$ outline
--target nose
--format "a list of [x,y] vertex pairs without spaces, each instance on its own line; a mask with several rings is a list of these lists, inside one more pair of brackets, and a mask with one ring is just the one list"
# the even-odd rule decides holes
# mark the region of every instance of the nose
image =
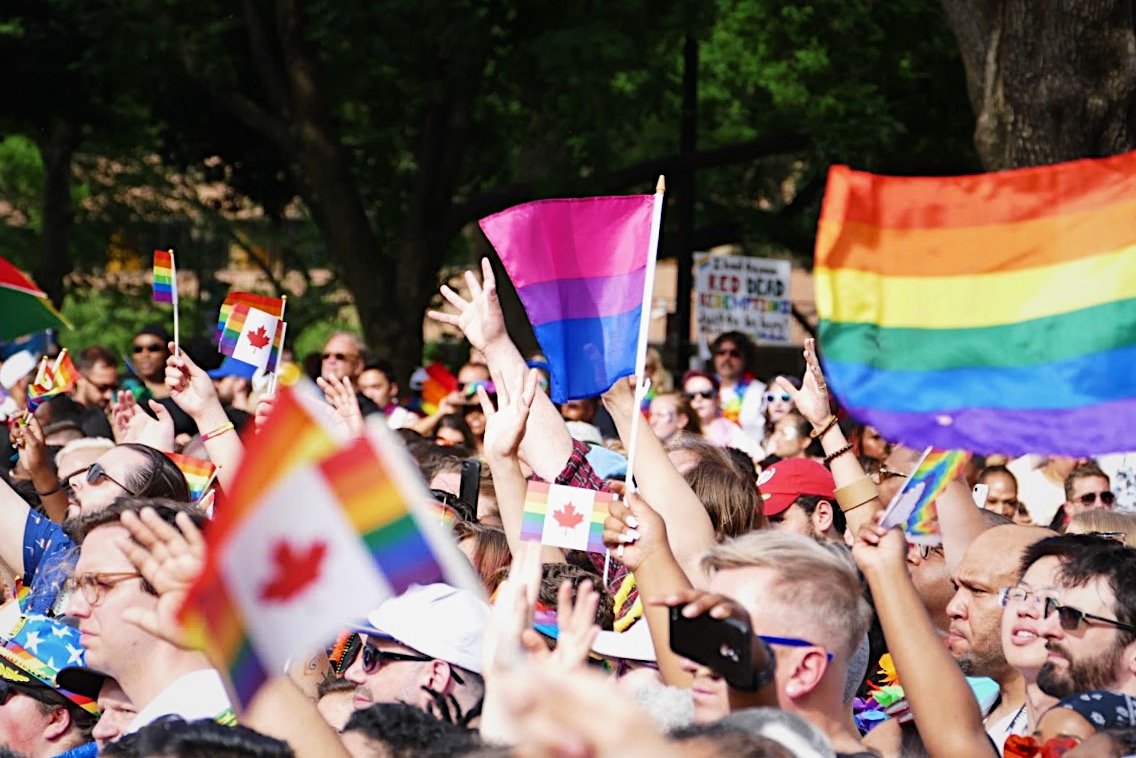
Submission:
[[360,652],[355,659],[344,673],[344,679],[355,685],[360,685],[364,683],[366,679],[362,664],[362,653]]
[[1044,610],[1036,606],[1032,606],[1034,611],[1040,620],[1038,626],[1038,634],[1045,639],[1062,639],[1064,636],[1064,631],[1060,624],[1059,615],[1056,611],[1047,616],[1044,615]]
[[90,615],[91,607],[80,589],[76,588],[69,596],[64,611],[64,615],[72,616],[78,618],[88,618]]
[[967,604],[964,595],[966,590],[959,588],[946,607],[946,612],[951,619],[955,618],[962,619],[966,618],[967,612]]

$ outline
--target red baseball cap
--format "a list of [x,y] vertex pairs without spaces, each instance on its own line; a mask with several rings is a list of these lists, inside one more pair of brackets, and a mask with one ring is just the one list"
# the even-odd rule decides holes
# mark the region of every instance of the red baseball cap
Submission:
[[802,458],[792,458],[780,461],[764,470],[757,481],[763,504],[763,513],[767,516],[777,515],[789,508],[800,495],[815,495],[834,499],[835,484],[831,472],[819,462]]

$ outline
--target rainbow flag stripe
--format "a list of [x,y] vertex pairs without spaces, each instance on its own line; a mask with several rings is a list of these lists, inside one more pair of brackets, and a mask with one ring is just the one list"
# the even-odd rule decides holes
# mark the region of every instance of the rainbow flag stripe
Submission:
[[220,343],[233,308],[238,304],[243,304],[248,307],[263,311],[282,319],[286,304],[284,299],[240,291],[230,292],[221,306],[215,332],[215,341]]
[[70,391],[74,386],[79,376],[79,372],[66,349],[62,349],[60,355],[53,370],[55,388],[58,394]]
[[[211,525],[211,544],[225,544],[257,505],[260,495],[301,466],[326,457],[336,450],[337,444],[324,428],[316,425],[291,391],[278,394],[274,411],[265,422],[262,433],[245,435],[246,455],[242,458],[240,472],[230,492],[226,493]],[[236,693],[243,699],[250,695],[266,680],[267,675],[248,638],[241,612],[224,581],[218,551],[210,550],[202,575],[190,590],[180,615],[190,640],[196,648],[212,647],[227,664],[228,673]]]
[[933,503],[945,490],[951,481],[958,477],[970,456],[968,452],[959,450],[932,450],[926,452],[921,462],[905,484],[904,489],[908,491],[922,484],[925,488],[915,509],[908,518],[905,530],[907,534],[913,537],[927,536],[938,533],[937,512]]
[[859,421],[878,427],[885,437],[917,446],[1017,454],[1032,452],[1078,456],[1136,449],[1136,356],[1136,152],[1112,157],[974,176],[931,178],[881,177],[840,166],[831,168],[817,236],[815,277],[820,340],[826,376],[840,401]]
[[[542,541],[545,521],[550,515],[548,509],[550,486],[548,482],[529,481],[522,519],[521,540]],[[587,552],[604,553],[606,548],[603,542],[603,523],[609,513],[604,501],[614,499],[610,493],[596,491],[594,505],[588,528]]]
[[365,438],[360,437],[319,464],[324,476],[349,520],[361,536],[369,551],[395,593],[400,594],[412,585],[444,581],[445,575],[441,564],[390,472]]
[[190,456],[171,452],[166,452],[167,457],[171,459],[183,473],[189,486],[191,499],[194,503],[203,497],[216,476],[217,466],[208,461]]
[[153,302],[175,303],[177,299],[176,288],[176,276],[173,252],[155,249],[153,265]]
[[220,352],[226,355],[232,356],[235,350],[249,313],[249,306],[242,303],[234,306],[230,311],[228,319],[225,323],[219,345]]
[[441,363],[435,362],[425,368],[428,378],[423,385],[422,393],[423,409],[428,414],[434,413],[443,399],[458,388],[458,380]]
[[35,380],[28,388],[28,409],[34,412],[42,404],[53,397],[70,391],[78,379],[79,373],[66,349],[63,349],[54,365],[50,365],[46,362],[46,358],[42,361]]

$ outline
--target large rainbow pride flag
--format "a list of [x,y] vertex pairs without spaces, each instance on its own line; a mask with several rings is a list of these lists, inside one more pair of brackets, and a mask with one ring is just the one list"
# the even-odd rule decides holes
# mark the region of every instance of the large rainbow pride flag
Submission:
[[815,279],[820,341],[826,376],[840,402],[860,421],[878,428],[885,437],[912,445],[1014,454],[1031,452],[1080,456],[1136,449],[1136,152],[1113,157],[972,176],[933,178],[883,177],[836,165],[830,172],[817,235]]

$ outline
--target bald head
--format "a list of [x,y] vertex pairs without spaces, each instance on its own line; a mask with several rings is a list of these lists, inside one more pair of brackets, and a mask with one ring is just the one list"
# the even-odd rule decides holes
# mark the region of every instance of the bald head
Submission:
[[984,574],[992,585],[999,587],[1010,586],[1016,582],[1021,560],[1027,547],[1039,541],[1057,535],[1054,531],[1041,527],[1010,524],[991,527],[979,535],[968,548],[959,567],[960,573],[964,570]]

